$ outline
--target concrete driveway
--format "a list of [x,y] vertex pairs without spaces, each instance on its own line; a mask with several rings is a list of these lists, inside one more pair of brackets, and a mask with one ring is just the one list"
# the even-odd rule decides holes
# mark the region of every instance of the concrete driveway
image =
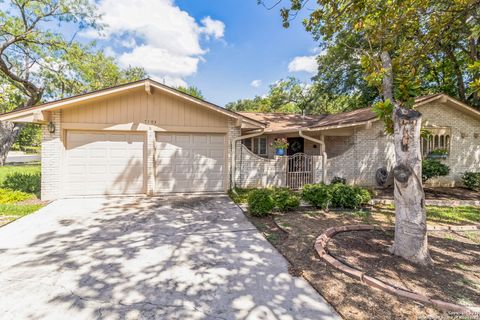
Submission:
[[225,196],[173,198],[137,198],[133,197],[70,199],[56,201],[38,212],[0,228],[0,315],[1,319],[207,319],[339,319],[336,314],[316,291],[302,278],[294,278],[288,274],[286,261],[246,219],[241,211]]

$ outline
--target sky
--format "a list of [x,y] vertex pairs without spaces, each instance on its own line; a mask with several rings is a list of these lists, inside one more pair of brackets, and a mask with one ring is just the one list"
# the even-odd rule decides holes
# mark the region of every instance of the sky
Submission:
[[99,45],[109,55],[114,56],[122,67],[133,66],[144,67],[150,77],[172,86],[185,85],[193,85],[199,88],[207,100],[222,106],[238,99],[264,95],[272,83],[289,76],[294,76],[307,83],[315,73],[316,69],[315,57],[318,45],[304,29],[300,17],[293,21],[289,29],[283,29],[278,7],[269,11],[262,6],[257,5],[257,0],[97,0],[105,27],[100,34],[94,30],[85,30],[79,35],[86,40],[97,40]]

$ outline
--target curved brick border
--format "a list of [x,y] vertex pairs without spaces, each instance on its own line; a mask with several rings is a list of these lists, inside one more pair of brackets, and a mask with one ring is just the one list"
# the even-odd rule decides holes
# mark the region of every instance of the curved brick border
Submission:
[[[348,225],[346,226],[328,228],[321,236],[316,239],[315,248],[318,254],[331,265],[350,276],[371,287],[376,288],[391,294],[415,300],[422,303],[432,305],[444,311],[453,311],[467,314],[476,313],[480,313],[480,306],[463,306],[438,300],[428,298],[428,297],[417,293],[402,289],[369,276],[364,273],[341,262],[327,252],[326,247],[332,237],[339,233],[353,231],[389,230],[394,230],[393,226],[384,228],[370,225]],[[428,228],[429,231],[472,231],[480,230],[480,224],[473,226],[441,226]]]

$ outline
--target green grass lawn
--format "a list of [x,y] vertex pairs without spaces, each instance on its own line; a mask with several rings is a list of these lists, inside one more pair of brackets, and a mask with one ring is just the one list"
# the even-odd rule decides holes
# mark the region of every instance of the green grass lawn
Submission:
[[0,185],[2,184],[8,174],[19,172],[20,173],[30,173],[34,174],[36,173],[40,173],[40,165],[38,164],[34,164],[30,165],[14,165],[0,166]]
[[[427,222],[432,222],[450,224],[476,224],[480,223],[480,207],[467,206],[455,207],[448,207],[430,206],[426,206],[427,216]],[[395,214],[393,205],[385,205],[381,206],[378,206],[373,209],[373,213],[378,213],[383,214],[389,216],[394,216]]]
[[[1,188],[1,186],[8,175],[13,173],[36,174],[40,172],[40,165],[34,164],[35,165],[6,166],[0,167],[0,226],[4,225],[10,222],[39,210],[44,205],[41,203],[35,203],[37,198],[36,194],[22,192],[17,190],[12,190]],[[27,201],[24,204],[23,201]]]

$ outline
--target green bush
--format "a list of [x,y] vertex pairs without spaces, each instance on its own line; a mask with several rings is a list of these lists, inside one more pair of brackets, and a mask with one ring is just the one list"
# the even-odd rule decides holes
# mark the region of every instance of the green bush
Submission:
[[32,194],[27,193],[19,191],[17,191],[6,189],[0,189],[0,204],[10,204],[30,199],[33,197]]
[[438,161],[429,159],[425,159],[422,163],[422,181],[425,182],[429,179],[435,177],[448,175],[450,171],[450,168],[446,165]]
[[475,191],[480,191],[480,172],[465,172],[462,176],[462,180],[464,185],[469,189]]
[[287,188],[276,188],[273,192],[273,197],[276,209],[277,207],[281,212],[290,211],[297,209],[300,205],[300,198],[289,189]]
[[275,206],[274,199],[273,200],[272,190],[266,189],[255,189],[250,192],[248,196],[248,205],[249,211],[253,216],[260,217],[266,216],[271,213]]
[[366,204],[371,200],[371,196],[368,190],[355,186],[350,186],[340,183],[328,185],[321,184],[305,185],[302,194],[304,200],[308,202],[312,205],[318,208],[325,209],[329,207],[337,208],[354,209]]
[[305,185],[302,191],[302,196],[305,201],[309,203],[313,206],[317,208],[323,209],[327,209],[331,201],[331,194],[329,186],[322,184],[309,184]]
[[38,195],[40,194],[41,177],[39,173],[27,173],[13,172],[15,173],[8,174],[5,179],[2,187],[8,189],[25,192],[26,193],[32,193]]

